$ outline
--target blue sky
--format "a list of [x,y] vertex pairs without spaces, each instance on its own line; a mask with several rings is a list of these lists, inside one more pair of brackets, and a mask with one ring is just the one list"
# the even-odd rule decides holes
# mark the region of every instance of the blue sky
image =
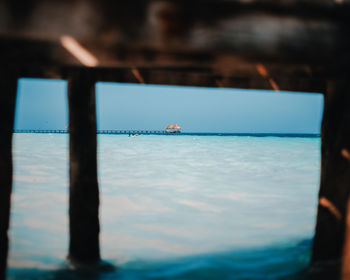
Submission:
[[[319,133],[322,115],[323,99],[322,94],[312,94],[268,91],[229,89],[215,89],[192,87],[158,86],[132,84],[102,83],[97,83],[96,99],[97,105],[98,129],[140,129],[159,130],[171,123],[178,123],[184,132],[217,132],[282,133]],[[58,80],[21,79],[19,83],[17,101],[15,129],[64,129],[68,122],[68,116],[66,92],[66,82]]]
[[18,85],[16,106],[15,129],[64,129],[68,123],[68,104],[66,96],[66,90],[67,82],[59,80],[29,79],[20,79]]

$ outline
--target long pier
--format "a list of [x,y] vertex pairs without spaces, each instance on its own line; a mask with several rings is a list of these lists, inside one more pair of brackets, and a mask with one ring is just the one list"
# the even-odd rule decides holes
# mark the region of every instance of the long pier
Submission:
[[[310,133],[256,133],[222,132],[187,132],[169,133],[164,130],[97,130],[96,132],[97,134],[126,135],[176,135],[199,136],[232,136],[255,137],[281,137],[304,138],[318,138],[322,136],[320,134]],[[19,130],[14,130],[13,133],[36,133],[40,134],[41,133],[45,134],[45,133],[49,134],[53,133],[54,134],[67,134],[70,132],[67,130],[47,130],[35,129],[25,130],[21,129]]]
[[66,130],[51,130],[31,129],[16,129],[12,131],[15,133],[41,133],[64,134],[69,132]]
[[156,134],[154,135],[163,134],[169,134],[164,130],[97,130],[97,134],[128,134],[132,135],[139,134],[139,135],[144,134]]
[[[139,135],[144,134],[152,134],[156,135],[163,134],[170,134],[163,130],[96,130],[97,134],[128,134],[132,135],[139,134]],[[12,132],[17,133],[32,133],[53,134],[65,134],[69,133],[69,130],[59,130],[39,129],[16,129]]]

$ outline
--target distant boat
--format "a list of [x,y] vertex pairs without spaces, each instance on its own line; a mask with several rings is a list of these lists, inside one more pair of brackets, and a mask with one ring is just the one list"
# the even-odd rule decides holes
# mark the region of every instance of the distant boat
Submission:
[[169,124],[165,129],[165,132],[168,133],[180,133],[181,131],[181,127],[177,124],[171,125],[173,124]]

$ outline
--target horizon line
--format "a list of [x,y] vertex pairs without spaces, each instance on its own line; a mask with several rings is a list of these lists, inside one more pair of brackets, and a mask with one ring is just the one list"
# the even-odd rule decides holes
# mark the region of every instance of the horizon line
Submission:
[[[210,136],[262,136],[269,137],[267,136],[286,137],[308,137],[317,138],[321,136],[320,133],[291,132],[186,132],[172,133],[168,133],[164,130],[96,130],[97,134],[119,135],[126,134],[130,134],[134,133],[146,135],[187,135]],[[37,133],[48,134],[52,133],[59,134],[67,134],[70,132],[65,129],[14,129],[12,133]]]

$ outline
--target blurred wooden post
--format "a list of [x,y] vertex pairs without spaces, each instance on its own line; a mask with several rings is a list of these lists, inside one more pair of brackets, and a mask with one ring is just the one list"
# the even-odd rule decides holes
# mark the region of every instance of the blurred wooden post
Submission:
[[[343,251],[342,265],[341,274],[341,280],[350,280],[350,197],[348,192],[347,203],[346,213],[345,220],[345,231]],[[350,187],[350,131],[350,103],[349,92],[347,95],[347,102],[346,104],[348,109],[346,113],[346,119],[348,127],[346,138],[348,142],[347,146],[342,149],[341,152],[342,157],[347,161],[347,167],[345,171],[347,174],[347,182],[349,189]]]
[[[350,83],[346,81],[330,81],[325,96],[325,101],[322,128],[322,150],[321,179],[317,220],[312,256],[312,264],[328,264],[332,261],[335,265],[337,272],[343,254],[344,238],[347,204],[350,188],[350,162],[346,155],[350,150]],[[350,255],[350,252],[345,253]]]
[[[343,280],[350,280],[350,201],[348,198],[347,210],[346,223],[345,238],[343,252],[341,278]],[[350,157],[349,159],[349,166],[350,164]]]
[[97,175],[97,152],[96,129],[95,100],[95,81],[90,74],[89,69],[72,69],[69,75],[68,84],[69,114],[70,152],[70,188],[69,211],[70,239],[68,259],[75,265],[91,265],[100,262],[99,233],[99,193]]
[[17,75],[6,69],[0,69],[0,278],[1,280],[6,278],[6,272],[8,249],[8,241],[9,243],[8,235],[10,212],[10,208],[12,185],[12,174],[13,170],[12,163],[12,135],[14,116],[15,100],[17,88]]

